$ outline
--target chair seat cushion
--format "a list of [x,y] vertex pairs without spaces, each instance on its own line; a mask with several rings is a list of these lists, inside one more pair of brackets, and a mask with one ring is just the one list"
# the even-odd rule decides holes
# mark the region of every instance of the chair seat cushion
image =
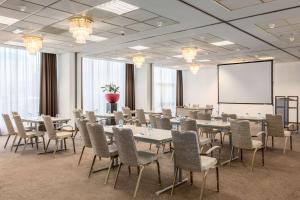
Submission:
[[204,156],[200,156],[201,160],[201,170],[204,171],[209,170],[207,169],[214,168],[217,164],[217,159],[212,157]]
[[44,134],[44,132],[37,131],[39,132],[33,131],[29,131],[31,132],[26,132],[26,136],[29,138],[43,136]]
[[203,137],[199,137],[199,142],[201,146],[204,145],[210,144],[211,143],[211,139],[209,138]]
[[62,139],[67,138],[72,136],[72,133],[68,132],[60,131],[62,132],[56,132],[56,135],[57,139]]
[[113,157],[118,155],[118,149],[115,143],[111,143],[113,144],[108,145],[108,148],[110,156]]
[[291,136],[291,131],[284,131],[284,136],[287,137]]
[[76,130],[74,128],[70,126],[65,126],[67,127],[62,127],[61,130],[65,132],[73,132]]
[[137,152],[138,154],[138,163],[142,165],[145,165],[151,163],[156,160],[157,160],[157,155],[149,152],[143,151],[139,151]]
[[252,148],[255,148],[253,149],[258,148],[259,148],[263,147],[263,143],[261,141],[257,140],[252,140]]

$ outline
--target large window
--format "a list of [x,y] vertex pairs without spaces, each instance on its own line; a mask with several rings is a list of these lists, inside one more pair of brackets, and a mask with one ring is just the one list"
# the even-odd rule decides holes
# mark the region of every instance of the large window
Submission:
[[108,61],[104,60],[87,58],[83,58],[83,67],[82,65],[83,73],[82,71],[83,77],[83,109],[91,111],[92,110],[102,113],[106,112],[106,101],[103,93],[101,87],[112,82],[120,87],[120,99],[118,102],[118,109],[121,109],[125,104],[125,65],[124,63]]
[[171,108],[173,113],[175,113],[176,109],[176,70],[163,67],[155,66],[154,65],[153,72],[153,109],[156,111],[161,111],[162,108]]
[[[32,55],[28,54],[26,50],[20,49],[0,47],[0,113],[10,113],[13,111],[17,111],[21,116],[38,115],[39,113],[40,72],[40,54]],[[0,128],[2,131],[5,126],[3,121],[1,118],[0,123]]]

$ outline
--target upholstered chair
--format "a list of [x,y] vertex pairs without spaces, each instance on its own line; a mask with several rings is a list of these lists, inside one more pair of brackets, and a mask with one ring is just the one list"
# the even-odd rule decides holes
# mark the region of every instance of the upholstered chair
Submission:
[[85,148],[90,148],[88,149],[92,148],[92,146],[88,132],[86,124],[87,124],[88,120],[86,119],[76,118],[75,122],[77,127],[78,127],[79,131],[83,144],[82,150],[79,158],[78,164],[79,166],[84,152],[85,150]]
[[[291,131],[287,130],[284,130],[284,126],[282,116],[280,115],[276,115],[266,114],[267,132],[267,139],[266,139],[268,142],[268,137],[271,136],[272,138],[272,147],[274,147],[274,138],[284,138],[284,142],[283,153],[285,153],[288,140],[289,138],[290,142],[290,150],[292,150],[292,135]],[[267,141],[266,144],[267,146]]]
[[88,122],[93,123],[97,122],[97,117],[96,119],[95,112],[93,111],[86,111],[86,116],[88,120]]
[[153,162],[157,164],[158,176],[158,180],[160,185],[161,183],[160,171],[159,162],[156,154],[144,151],[138,151],[136,148],[135,142],[133,136],[132,130],[131,129],[119,128],[114,127],[113,130],[115,139],[119,154],[119,158],[120,162],[115,181],[114,186],[115,189],[121,168],[124,165],[131,167],[137,167],[139,173],[133,197],[135,198],[139,187],[141,178],[145,167]]
[[11,149],[12,150],[15,143],[15,141],[17,138],[17,133],[14,128],[11,120],[8,114],[2,114],[2,116],[4,120],[7,130],[7,132],[8,136],[4,146],[4,150],[5,149],[7,145],[9,140],[10,140],[10,137],[14,137],[13,140],[12,144]]
[[[232,114],[222,113],[221,116],[222,121],[224,122],[228,122],[229,120],[233,120],[237,119],[237,115],[236,114]],[[230,130],[223,130],[221,134],[222,134],[222,140],[225,141],[225,136],[229,136],[231,134]]]
[[163,107],[162,112],[163,117],[168,118],[172,118],[172,113],[171,109],[164,109]]
[[192,119],[197,119],[197,115],[198,111],[192,111],[194,110],[188,112],[188,117]]
[[[243,155],[243,150],[253,150],[252,160],[251,165],[251,171],[253,171],[254,164],[256,153],[260,149],[262,153],[262,165],[264,165],[264,146],[262,141],[257,140],[253,140],[250,131],[250,126],[249,121],[245,121],[245,120],[241,121],[237,120],[231,120],[230,123],[230,128],[232,136],[232,141],[231,158],[230,160],[234,159],[233,158],[233,153],[234,149],[238,149],[240,152],[240,157],[242,161]],[[265,134],[265,132],[258,132],[257,137],[263,135],[261,134]]]
[[[205,133],[205,134],[211,139],[212,145],[215,141],[216,134],[220,134],[220,138],[221,144],[223,144],[223,140],[222,136],[221,131],[222,130],[211,128],[204,127],[199,130],[201,130],[201,134]],[[209,114],[205,114],[204,112],[204,114],[200,112],[198,112],[197,115],[197,119],[202,120],[211,120],[211,115]]]
[[58,144],[60,141],[61,147],[62,150],[63,143],[66,150],[66,139],[71,139],[72,141],[74,154],[76,153],[74,137],[73,138],[73,133],[68,131],[58,130],[55,129],[52,121],[51,116],[44,115],[43,118],[44,123],[46,130],[49,139],[45,150],[46,152],[48,148],[51,141],[55,141],[55,147],[53,153],[54,157],[58,148]]
[[87,123],[87,128],[90,139],[92,146],[94,156],[93,159],[91,167],[89,173],[89,178],[93,170],[94,164],[97,157],[102,158],[108,158],[110,159],[110,163],[109,165],[107,174],[104,183],[106,184],[108,180],[111,168],[113,167],[114,162],[118,157],[118,151],[117,147],[115,143],[109,144],[108,144],[103,127],[104,126],[96,123]]
[[152,128],[157,128],[156,119],[158,116],[150,114],[149,115],[149,123],[150,123]]
[[136,117],[138,124],[143,125],[147,125],[147,122],[144,111],[143,109],[136,109]]
[[[204,190],[207,176],[210,169],[216,169],[217,185],[217,191],[219,191],[219,175],[218,160],[212,157],[201,155],[199,141],[197,133],[194,131],[181,132],[173,130],[172,132],[172,136],[174,147],[175,152],[174,159],[175,174],[174,175],[173,186],[171,191],[171,195],[173,195],[175,185],[179,169],[189,171],[190,173],[190,180],[193,185],[193,172],[198,172],[203,173],[203,177],[201,190],[200,199],[201,200],[203,199]],[[212,151],[221,148],[216,146],[206,152],[208,155]]]
[[128,107],[123,107],[122,109],[124,114],[126,115],[126,119],[127,121],[131,121],[132,123],[135,122],[135,117],[132,117],[132,113],[130,108]]

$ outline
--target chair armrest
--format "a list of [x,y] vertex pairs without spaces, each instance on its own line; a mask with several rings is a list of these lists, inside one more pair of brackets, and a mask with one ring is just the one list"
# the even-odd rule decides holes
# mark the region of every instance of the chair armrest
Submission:
[[258,132],[256,135],[256,137],[258,137],[262,135],[266,135],[266,132],[265,131],[261,131],[262,132]]
[[294,123],[290,123],[292,124],[289,124],[287,130],[290,131],[295,131],[296,129],[296,125]]
[[212,147],[205,152],[206,153],[202,153],[199,155],[204,155],[208,156],[210,153],[212,155],[213,152],[218,150],[218,154],[217,161],[219,164],[221,152],[221,147],[219,146],[214,146]]
[[74,131],[76,130],[72,127],[74,126],[68,125],[63,125],[59,127],[58,126],[57,130],[63,130],[63,128],[68,127],[72,129],[70,130],[65,130],[68,131]]

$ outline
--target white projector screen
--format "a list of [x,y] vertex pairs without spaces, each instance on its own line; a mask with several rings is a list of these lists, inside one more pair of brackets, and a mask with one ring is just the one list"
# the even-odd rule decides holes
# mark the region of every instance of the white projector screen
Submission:
[[273,61],[260,61],[256,62],[239,63],[229,64],[224,64],[218,65],[218,99],[219,103],[230,104],[273,104]]

